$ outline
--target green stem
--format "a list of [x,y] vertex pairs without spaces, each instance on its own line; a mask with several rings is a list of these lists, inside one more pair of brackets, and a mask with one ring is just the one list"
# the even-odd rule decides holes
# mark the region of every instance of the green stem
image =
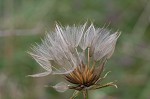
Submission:
[[84,99],[88,99],[88,91],[86,89],[84,92],[83,90],[83,95]]
[[71,98],[69,99],[74,99],[79,95],[79,91],[75,90]]

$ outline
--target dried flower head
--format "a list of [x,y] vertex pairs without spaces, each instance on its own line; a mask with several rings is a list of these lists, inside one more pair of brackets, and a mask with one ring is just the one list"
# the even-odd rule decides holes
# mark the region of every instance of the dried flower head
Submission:
[[117,87],[114,83],[114,82],[107,83],[103,85],[98,82],[100,82],[106,77],[109,72],[108,72],[102,77],[101,75],[103,71],[105,63],[112,55],[114,51],[116,43],[117,40],[120,35],[120,32],[111,33],[111,31],[104,28],[95,28],[93,24],[92,24],[88,27],[86,23],[85,24],[80,26],[76,26],[74,25],[70,27],[70,26],[63,27],[56,24],[56,27],[54,32],[47,33],[47,34],[44,40],[42,40],[42,44],[38,44],[32,48],[33,51],[28,53],[40,64],[40,66],[46,70],[44,73],[34,74],[35,75],[30,75],[28,76],[35,77],[40,77],[48,75],[53,75],[58,74],[63,75],[64,79],[68,81],[72,85],[69,85],[63,82],[61,82],[52,87],[58,91],[61,92],[67,91],[65,90],[69,89],[74,89],[75,91],[71,99],[75,98],[79,92],[83,92],[84,97],[88,96],[87,95],[87,91],[90,90],[97,89],[109,86],[113,86]]

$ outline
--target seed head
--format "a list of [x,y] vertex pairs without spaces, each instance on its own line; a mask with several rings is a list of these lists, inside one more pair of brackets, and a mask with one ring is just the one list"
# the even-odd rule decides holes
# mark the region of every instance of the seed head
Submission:
[[[102,85],[98,83],[105,78],[107,74],[107,72],[104,77],[101,77],[106,61],[111,57],[114,51],[117,40],[120,35],[120,32],[111,33],[111,31],[107,29],[103,28],[95,28],[93,24],[92,24],[88,27],[86,22],[85,24],[80,26],[75,26],[77,25],[63,27],[56,24],[55,31],[50,31],[50,33],[47,33],[44,39],[43,41],[42,39],[42,44],[36,44],[38,45],[32,47],[32,52],[28,53],[39,63],[42,68],[46,70],[44,73],[34,74],[35,75],[30,75],[28,76],[35,77],[40,77],[50,75],[54,75],[56,74],[63,75],[64,79],[68,81],[72,85],[69,85],[63,82],[59,83],[52,87],[54,88],[58,91],[63,92],[67,90],[68,89],[73,89],[77,91],[82,91],[84,95],[84,97],[88,89],[89,90],[96,89],[109,86],[117,86],[112,82]],[[73,97],[75,96],[74,94]]]

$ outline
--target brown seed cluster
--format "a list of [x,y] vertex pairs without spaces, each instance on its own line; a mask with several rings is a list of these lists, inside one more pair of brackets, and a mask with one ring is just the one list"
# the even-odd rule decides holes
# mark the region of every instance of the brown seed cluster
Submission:
[[[83,88],[88,87],[95,84],[100,77],[101,70],[98,72],[97,71],[94,67],[90,67],[83,64],[79,66],[77,66],[77,67],[74,71],[69,74],[65,75],[65,79],[71,83],[74,84],[78,85],[75,87],[71,87],[70,89],[82,90]],[[99,66],[102,67],[104,66]],[[103,68],[99,68],[101,69]]]

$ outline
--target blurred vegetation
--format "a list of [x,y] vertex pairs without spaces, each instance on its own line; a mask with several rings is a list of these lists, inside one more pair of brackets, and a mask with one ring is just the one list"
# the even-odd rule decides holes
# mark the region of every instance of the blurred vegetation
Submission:
[[61,23],[63,25],[82,24],[88,20],[94,22],[96,27],[102,27],[105,23],[110,24],[108,28],[115,31],[119,29],[122,33],[118,41],[115,52],[113,56],[106,65],[106,71],[113,71],[109,75],[107,80],[110,81],[117,80],[118,89],[112,88],[107,88],[89,92],[89,98],[92,99],[150,99],[149,93],[150,91],[150,43],[150,0],[0,0],[0,99],[64,99],[68,99],[72,95],[72,91],[67,91],[63,93],[58,93],[53,89],[43,87],[46,85],[54,85],[62,78],[58,79],[55,76],[51,77],[51,76],[40,78],[30,78],[25,76],[32,74],[43,71],[37,63],[26,53],[35,42],[40,42],[44,35],[46,30],[52,30],[54,26],[56,21]]

